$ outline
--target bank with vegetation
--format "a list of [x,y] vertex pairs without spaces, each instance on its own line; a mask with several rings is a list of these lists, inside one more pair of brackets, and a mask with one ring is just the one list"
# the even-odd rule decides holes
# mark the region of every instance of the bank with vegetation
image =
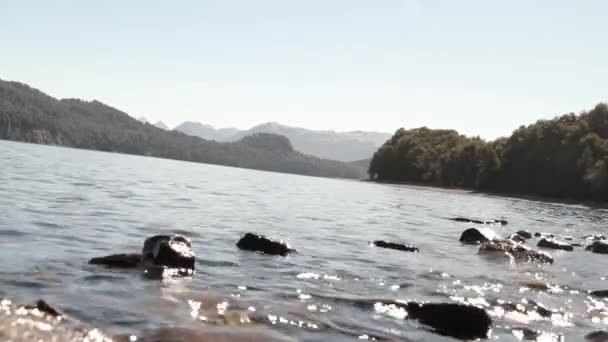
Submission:
[[372,180],[395,182],[413,182],[434,186],[459,187],[491,192],[548,196],[562,198],[601,201],[608,201],[608,105],[599,103],[594,109],[576,115],[571,113],[548,120],[540,120],[528,126],[522,126],[509,137],[488,141],[475,137],[467,137],[453,130],[435,130],[424,127],[410,130],[400,129],[374,154],[368,172]]

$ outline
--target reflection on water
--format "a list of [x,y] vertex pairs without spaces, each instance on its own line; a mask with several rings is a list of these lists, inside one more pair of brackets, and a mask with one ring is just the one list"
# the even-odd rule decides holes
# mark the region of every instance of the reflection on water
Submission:
[[[286,175],[149,158],[0,142],[0,234],[0,295],[28,304],[41,297],[80,321],[115,335],[137,335],[150,340],[168,338],[170,327],[179,327],[190,339],[227,340],[257,335],[259,340],[344,341],[359,339],[394,341],[450,341],[416,322],[404,319],[407,314],[395,301],[461,302],[485,308],[494,319],[492,340],[579,341],[589,332],[608,328],[608,310],[605,299],[590,297],[588,291],[608,288],[605,256],[590,253],[579,247],[572,252],[549,251],[555,259],[554,265],[520,262],[479,256],[476,247],[459,244],[459,234],[471,225],[446,220],[451,217],[508,218],[509,225],[491,227],[504,237],[519,230],[573,236],[578,242],[583,235],[605,233],[606,209],[455,192]],[[88,258],[113,253],[138,251],[145,237],[161,233],[178,233],[192,237],[199,270],[193,277],[152,280],[131,271],[113,270],[87,265]],[[234,243],[249,230],[286,240],[300,252],[284,258],[238,251]],[[415,244],[422,251],[416,254],[378,248],[368,245],[373,239]]]

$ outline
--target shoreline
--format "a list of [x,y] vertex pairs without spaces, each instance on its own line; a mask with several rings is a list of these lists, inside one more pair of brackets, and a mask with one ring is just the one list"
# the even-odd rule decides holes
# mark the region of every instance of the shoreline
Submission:
[[594,209],[608,209],[608,203],[590,200],[581,200],[548,196],[527,194],[485,191],[467,188],[443,186],[439,185],[433,185],[426,183],[411,181],[391,181],[381,180],[363,179],[362,182],[389,185],[396,185],[420,190],[433,191],[440,191],[453,193],[486,195],[488,196],[519,199],[542,202],[584,206]]

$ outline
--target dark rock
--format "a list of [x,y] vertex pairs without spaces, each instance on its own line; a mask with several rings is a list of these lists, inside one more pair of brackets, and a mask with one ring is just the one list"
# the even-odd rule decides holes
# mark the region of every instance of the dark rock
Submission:
[[242,250],[252,251],[256,251],[271,255],[278,255],[285,256],[290,253],[296,251],[290,248],[289,245],[282,241],[278,241],[270,239],[262,235],[247,233],[237,242],[237,247]]
[[180,239],[173,239],[169,241],[164,240],[159,242],[154,250],[152,261],[155,265],[165,266],[169,268],[195,269],[195,255],[189,244]]
[[522,230],[519,231],[515,233],[526,239],[528,239],[532,238],[532,234],[529,232]]
[[377,240],[372,243],[373,245],[378,247],[397,250],[411,252],[419,252],[419,249],[416,247],[411,245],[407,245],[389,242],[381,240]]
[[493,240],[482,243],[479,249],[479,254],[496,253],[503,253],[513,258],[522,260],[523,259],[529,261],[547,263],[553,263],[553,260],[552,256],[544,252],[534,250],[526,246],[510,240]]
[[608,342],[608,332],[604,331],[597,331],[590,333],[585,336],[585,341],[592,342]]
[[191,240],[181,235],[156,235],[145,240],[142,250],[142,254],[144,258],[149,259],[153,259],[156,249],[159,244],[164,241],[168,241],[181,242],[185,244],[191,249]]
[[593,296],[597,297],[601,297],[605,298],[608,297],[608,290],[598,290],[596,291],[592,291],[590,294]]
[[607,243],[602,240],[599,240],[595,241],[590,245],[586,247],[586,251],[590,251],[593,253],[604,254],[608,254],[608,243]]
[[518,243],[525,243],[526,241],[526,239],[520,235],[518,234],[513,234],[508,238],[511,240]]
[[570,236],[562,236],[562,239],[566,241],[573,241],[574,239],[574,237]]
[[117,254],[115,255],[109,255],[111,256],[92,258],[89,262],[89,264],[100,265],[104,265],[109,267],[126,268],[136,268],[143,264],[143,259],[142,255],[138,254]]
[[489,229],[483,228],[469,228],[462,233],[459,242],[467,244],[479,244],[491,240],[495,239],[499,239],[496,233]]
[[567,243],[555,239],[551,239],[543,238],[537,244],[538,247],[568,251],[572,251],[574,250],[573,246]]
[[35,305],[28,305],[23,307],[29,310],[34,309],[35,309],[50,316],[55,317],[62,316],[62,314],[47,303],[46,302],[42,300],[38,300]]
[[479,224],[495,224],[506,225],[509,223],[505,220],[499,220],[495,219],[491,220],[481,220],[458,217],[456,218],[451,218],[450,220],[458,222],[468,223]]
[[142,254],[144,258],[148,259],[152,259],[154,254],[154,252],[158,244],[163,241],[170,241],[172,237],[173,236],[167,235],[157,235],[146,239],[143,246],[142,250]]
[[429,303],[423,304],[411,302],[406,305],[409,318],[416,319],[422,324],[432,327],[436,333],[447,336],[463,339],[468,339],[487,338],[490,329],[492,325],[492,320],[485,310],[476,307],[461,304],[443,303]]

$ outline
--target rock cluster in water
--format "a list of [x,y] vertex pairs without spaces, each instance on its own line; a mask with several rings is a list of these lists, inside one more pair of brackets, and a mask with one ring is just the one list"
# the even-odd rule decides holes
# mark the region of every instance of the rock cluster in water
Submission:
[[[492,320],[484,309],[475,306],[457,303],[427,303],[409,302],[405,303],[391,302],[391,305],[396,305],[406,310],[408,319],[414,319],[430,328],[436,333],[461,339],[474,339],[487,338],[492,326]],[[156,235],[145,240],[141,253],[117,254],[91,259],[88,263],[110,267],[150,269],[176,269],[195,270],[195,255],[192,250],[191,240],[181,235]],[[464,230],[459,239],[461,243],[479,245],[478,254],[504,254],[512,259],[544,263],[553,263],[553,258],[550,254],[527,247],[525,242],[533,237],[532,233],[521,230],[504,239],[487,227],[472,227]],[[296,251],[282,240],[275,240],[259,234],[247,233],[235,245],[242,250],[259,252],[264,254],[285,256]],[[542,317],[551,317],[552,311],[529,299],[526,305],[505,302],[495,304],[506,312],[533,313]],[[203,334],[187,330],[161,330],[145,337],[143,341],[165,341],[175,337],[177,342],[182,337],[213,336],[207,333]],[[537,233],[533,235],[540,238],[537,247],[561,250],[572,251],[574,244],[556,239],[552,233]],[[61,313],[43,301],[38,301],[35,305],[20,307],[24,310],[34,311],[47,320],[56,317],[62,317]],[[608,244],[603,235],[584,236],[588,250],[595,253],[608,254]],[[420,252],[418,248],[411,245],[375,239],[371,244],[377,247],[409,252]],[[479,220],[463,218],[453,218],[458,222],[488,225],[507,225],[507,220]],[[600,331],[588,335],[584,338],[589,341],[606,341],[606,333]],[[589,295],[597,297],[608,297],[608,290],[589,291]],[[67,342],[73,336],[85,337],[84,332],[66,330]],[[89,338],[90,341],[108,341],[104,335],[99,334]],[[573,241],[572,237],[563,237],[562,240]],[[4,322],[0,318],[0,332]],[[532,330],[528,332],[530,336],[534,335]],[[43,337],[33,334],[33,338]]]
[[130,254],[116,254],[103,257],[92,258],[88,264],[101,265],[109,267],[128,268],[143,268],[156,267],[176,269],[191,270],[195,270],[195,255],[191,247],[191,240],[181,235],[158,235],[146,239],[143,246],[141,254],[132,253]]

